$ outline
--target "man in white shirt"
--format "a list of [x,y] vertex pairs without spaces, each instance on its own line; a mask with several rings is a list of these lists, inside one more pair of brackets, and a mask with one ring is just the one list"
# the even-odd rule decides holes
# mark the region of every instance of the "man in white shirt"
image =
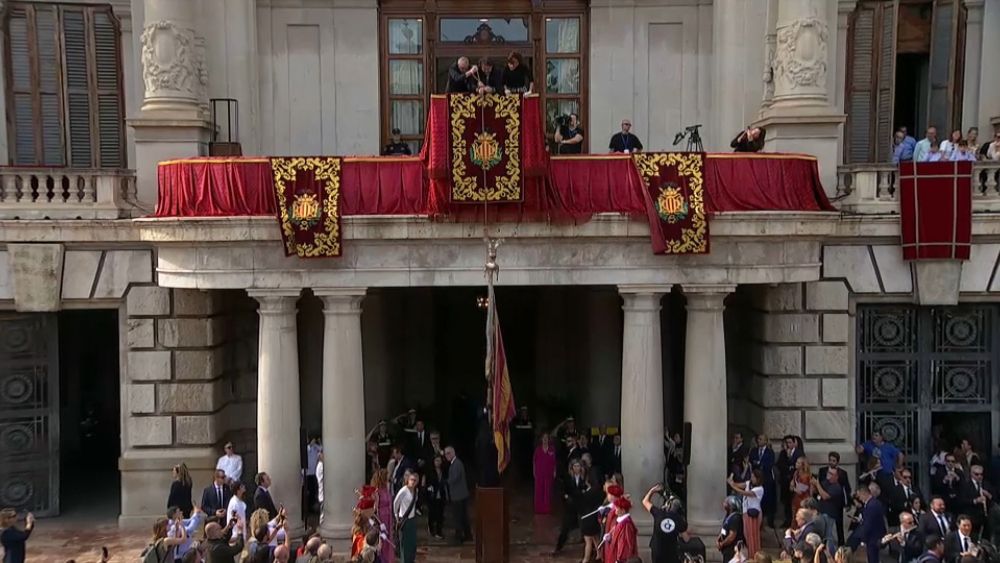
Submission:
[[324,455],[322,451],[318,454],[318,459],[316,467],[316,476],[318,487],[318,492],[317,494],[319,506],[320,520],[321,525],[323,522],[323,514],[324,492]]
[[230,486],[241,479],[243,468],[243,464],[241,456],[235,453],[232,442],[227,442],[224,447],[224,455],[220,457],[215,468],[225,471],[227,482]]
[[399,542],[400,555],[403,563],[414,563],[416,551],[416,529],[415,520],[416,512],[418,475],[414,472],[407,472],[404,478],[404,486],[397,493],[393,503],[393,513],[397,522],[401,522]]
[[997,132],[994,136],[994,142],[989,143],[989,147],[986,153],[986,158],[990,160],[1000,160],[1000,132]]
[[305,484],[307,495],[306,513],[314,513],[318,511],[318,506],[319,500],[318,495],[319,488],[317,474],[317,466],[323,449],[319,437],[313,437],[306,446],[306,452],[307,464],[305,470]]

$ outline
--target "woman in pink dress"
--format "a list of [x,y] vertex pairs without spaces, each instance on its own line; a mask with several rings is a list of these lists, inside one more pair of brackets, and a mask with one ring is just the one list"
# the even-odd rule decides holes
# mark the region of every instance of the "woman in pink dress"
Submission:
[[377,489],[376,498],[376,514],[378,519],[385,528],[385,532],[390,542],[382,541],[382,547],[379,556],[381,563],[395,563],[395,551],[392,543],[396,543],[394,520],[392,516],[392,508],[393,498],[388,479],[387,469],[379,469],[373,476],[370,484]]
[[551,508],[555,474],[556,474],[556,459],[555,450],[551,447],[549,434],[542,434],[540,444],[535,450],[533,460],[534,490],[534,510],[536,514],[551,514]]

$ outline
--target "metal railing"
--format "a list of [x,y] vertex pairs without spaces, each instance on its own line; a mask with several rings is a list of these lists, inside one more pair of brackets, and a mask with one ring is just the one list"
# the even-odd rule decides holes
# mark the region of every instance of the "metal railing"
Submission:
[[[839,167],[837,173],[837,194],[839,198],[839,206],[843,211],[866,214],[899,213],[898,170],[894,164],[885,164],[858,164]],[[974,163],[972,188],[973,194],[973,212],[1000,211],[1000,161],[983,161]]]
[[136,187],[134,171],[115,169],[92,169],[0,167],[0,219],[116,219],[135,215]]

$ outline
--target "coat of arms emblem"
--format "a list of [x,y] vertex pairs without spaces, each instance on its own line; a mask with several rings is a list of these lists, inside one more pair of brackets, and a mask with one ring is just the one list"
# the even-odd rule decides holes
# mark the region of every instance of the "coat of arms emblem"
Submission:
[[471,161],[484,170],[488,170],[500,162],[503,157],[503,150],[500,146],[494,133],[486,132],[482,132],[476,134],[469,151]]
[[321,206],[315,194],[297,194],[291,208],[291,222],[301,230],[309,229],[316,225],[320,220],[321,216]]
[[657,213],[662,220],[670,224],[676,223],[686,218],[688,214],[689,210],[688,204],[683,194],[678,186],[672,183],[668,183],[659,189],[659,194],[656,200],[655,205]]

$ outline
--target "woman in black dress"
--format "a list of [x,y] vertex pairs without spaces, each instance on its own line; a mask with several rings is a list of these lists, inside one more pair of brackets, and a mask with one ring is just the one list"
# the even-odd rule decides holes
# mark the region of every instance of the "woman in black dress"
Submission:
[[186,464],[182,463],[173,467],[172,471],[173,475],[173,479],[168,497],[167,504],[168,508],[175,506],[181,510],[185,519],[189,518],[193,508],[192,499],[192,481]]
[[429,534],[439,540],[443,539],[444,507],[447,502],[447,481],[443,458],[439,455],[435,455],[432,462],[432,467],[423,474],[423,487],[426,492],[429,512],[428,517]]
[[584,540],[584,550],[583,563],[595,560],[600,552],[598,546],[601,540],[602,532],[601,524],[598,519],[597,509],[601,506],[605,498],[605,494],[603,488],[588,477],[586,490],[577,499],[577,513],[581,516],[580,524],[581,534]]

